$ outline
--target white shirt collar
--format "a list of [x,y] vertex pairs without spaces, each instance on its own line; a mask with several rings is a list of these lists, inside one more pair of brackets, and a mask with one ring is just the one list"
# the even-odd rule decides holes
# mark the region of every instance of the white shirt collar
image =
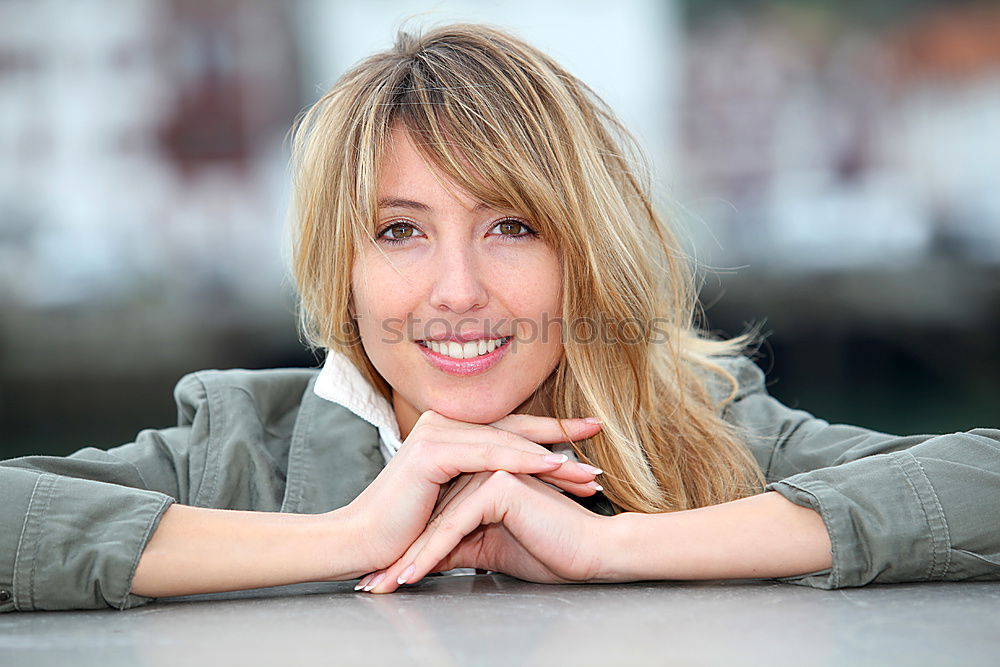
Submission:
[[314,392],[317,396],[343,406],[359,417],[378,428],[382,453],[387,463],[401,445],[398,425],[391,403],[381,395],[361,373],[345,354],[332,349],[327,352],[327,357],[314,385]]

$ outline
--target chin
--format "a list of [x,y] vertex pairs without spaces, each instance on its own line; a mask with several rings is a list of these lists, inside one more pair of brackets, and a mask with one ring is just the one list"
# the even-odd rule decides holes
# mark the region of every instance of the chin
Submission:
[[430,409],[448,418],[469,423],[482,424],[489,424],[509,415],[520,403],[514,403],[512,407],[499,406],[467,405],[448,403],[443,403],[439,405],[429,405]]

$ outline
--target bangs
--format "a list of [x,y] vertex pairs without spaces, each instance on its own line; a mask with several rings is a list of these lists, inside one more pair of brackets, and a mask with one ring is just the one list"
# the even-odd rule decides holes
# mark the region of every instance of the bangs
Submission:
[[567,187],[559,166],[567,158],[558,154],[554,138],[566,133],[549,113],[550,104],[543,104],[536,85],[518,69],[485,57],[481,50],[458,51],[452,43],[442,55],[431,44],[413,56],[407,64],[405,73],[393,88],[380,133],[379,158],[386,149],[388,136],[394,126],[405,127],[417,148],[432,165],[470,196],[498,210],[513,210],[529,217],[536,231],[558,244],[558,220],[567,219]]

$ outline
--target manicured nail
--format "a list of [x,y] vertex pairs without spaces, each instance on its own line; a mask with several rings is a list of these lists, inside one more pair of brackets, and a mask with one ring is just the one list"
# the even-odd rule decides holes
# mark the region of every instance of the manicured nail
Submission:
[[369,592],[379,584],[385,577],[385,572],[379,574],[369,583],[362,589],[366,592]]
[[594,417],[587,417],[589,418],[584,418],[583,421],[588,423],[595,424],[600,424],[604,423],[599,419]]
[[354,587],[354,590],[357,591],[361,590],[364,586],[367,580],[371,575],[367,575],[361,579]]
[[596,491],[603,491],[603,487],[599,484],[596,482],[590,482],[585,485],[589,488],[593,489]]
[[548,463],[557,463],[561,464],[568,461],[568,456],[564,454],[552,454],[543,456],[543,460]]
[[596,475],[602,474],[603,470],[599,468],[583,463],[576,464],[584,471],[591,474]]
[[405,569],[397,579],[397,583],[401,585],[406,583],[409,577],[413,575],[415,571],[415,565],[411,565]]

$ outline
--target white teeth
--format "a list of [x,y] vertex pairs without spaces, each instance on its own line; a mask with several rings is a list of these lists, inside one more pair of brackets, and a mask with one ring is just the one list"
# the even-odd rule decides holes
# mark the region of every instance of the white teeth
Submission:
[[463,344],[455,341],[420,341],[425,346],[439,354],[457,359],[469,359],[489,353],[506,342],[509,338],[499,339],[481,339],[477,341],[470,341]]

